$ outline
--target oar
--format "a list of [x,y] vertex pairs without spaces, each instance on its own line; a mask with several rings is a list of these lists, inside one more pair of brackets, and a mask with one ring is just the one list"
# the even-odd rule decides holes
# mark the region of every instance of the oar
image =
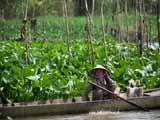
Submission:
[[119,98],[124,101],[133,106],[137,107],[137,108],[142,110],[144,111],[148,111],[150,110],[146,109],[143,107],[134,103],[127,100],[123,98],[118,95],[115,94],[109,90],[105,88],[98,85],[97,84],[90,81],[89,82],[89,83],[107,92],[118,98]]

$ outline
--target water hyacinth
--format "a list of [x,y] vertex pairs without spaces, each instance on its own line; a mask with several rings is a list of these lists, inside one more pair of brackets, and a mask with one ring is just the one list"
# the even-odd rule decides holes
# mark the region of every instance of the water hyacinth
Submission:
[[[18,42],[14,41],[2,42],[0,43],[2,47],[0,50],[0,77],[1,81],[0,84],[0,88],[3,89],[5,96],[6,94],[7,99],[13,102],[31,101],[33,100],[63,98],[70,97],[81,96],[90,79],[89,74],[90,70],[92,67],[88,59],[87,42],[80,40],[76,40],[72,45],[72,56],[71,54],[70,64],[67,63],[67,56],[66,49],[65,45],[63,41],[59,40],[60,41],[55,44],[47,42],[30,42],[28,54],[29,60],[27,64],[25,61],[25,54],[24,56],[25,43]],[[120,86],[122,91],[124,90],[128,80],[132,78],[140,81],[140,85],[144,86],[146,88],[151,88],[160,86],[160,81],[157,76],[160,76],[159,67],[160,69],[160,60],[159,53],[157,50],[147,51],[142,58],[139,58],[137,50],[133,44],[129,47],[125,47],[129,44],[119,44],[117,48],[114,43],[110,41],[109,46],[106,46],[108,53],[107,59],[103,52],[98,52],[103,49],[96,44],[100,44],[99,41],[94,41],[94,49],[96,60],[95,64],[101,63],[109,69],[112,78],[117,81]]]

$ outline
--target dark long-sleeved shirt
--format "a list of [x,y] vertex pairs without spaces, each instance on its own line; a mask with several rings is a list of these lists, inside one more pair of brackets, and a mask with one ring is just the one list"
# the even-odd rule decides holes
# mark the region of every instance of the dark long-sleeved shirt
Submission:
[[[114,97],[109,93],[105,91],[104,91],[97,87],[90,84],[86,89],[84,93],[83,99],[84,101],[88,101],[89,99],[88,95],[89,95],[90,92],[92,92],[92,100],[101,100],[110,99]],[[107,89],[112,92],[114,92],[117,87],[117,86],[116,82],[111,79],[112,78],[107,77],[107,78],[96,79],[96,77],[93,81],[95,84],[96,82],[96,84],[101,86]]]

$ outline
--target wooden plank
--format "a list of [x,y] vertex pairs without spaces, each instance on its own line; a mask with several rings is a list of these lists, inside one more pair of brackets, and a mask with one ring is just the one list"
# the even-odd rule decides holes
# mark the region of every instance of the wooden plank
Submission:
[[144,90],[144,93],[147,93],[156,91],[160,91],[160,88],[153,88],[155,89]]

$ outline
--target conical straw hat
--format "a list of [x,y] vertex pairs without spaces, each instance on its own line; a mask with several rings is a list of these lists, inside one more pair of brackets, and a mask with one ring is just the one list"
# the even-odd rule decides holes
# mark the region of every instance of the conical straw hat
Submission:
[[91,72],[92,75],[96,73],[93,73],[98,69],[100,69],[108,73],[110,72],[106,69],[106,68],[101,65],[98,65],[92,69]]

